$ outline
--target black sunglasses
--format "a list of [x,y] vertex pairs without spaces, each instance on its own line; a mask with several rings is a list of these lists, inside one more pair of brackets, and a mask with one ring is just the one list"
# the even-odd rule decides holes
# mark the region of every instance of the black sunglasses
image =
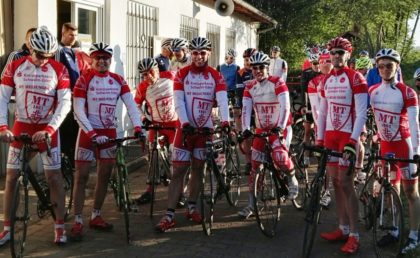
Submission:
[[44,60],[52,57],[52,55],[49,55],[47,56],[40,52],[36,51],[34,51],[35,53],[36,58],[39,60]]
[[338,54],[341,55],[345,55],[343,54],[347,51],[343,50],[334,50],[329,52],[331,53],[329,54],[334,55]]
[[266,68],[266,66],[264,65],[256,65],[251,67],[253,68],[251,69],[256,70],[262,70]]

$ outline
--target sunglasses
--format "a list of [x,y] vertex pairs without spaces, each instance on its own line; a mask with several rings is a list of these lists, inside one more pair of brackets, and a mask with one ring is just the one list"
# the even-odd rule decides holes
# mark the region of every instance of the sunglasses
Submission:
[[344,50],[332,50],[334,51],[330,51],[331,56],[332,55],[337,55],[335,54],[342,55],[343,55],[347,52]]
[[319,65],[319,62],[312,62],[312,65]]
[[251,69],[256,70],[263,70],[267,67],[264,65],[256,65],[251,67],[253,68]]
[[36,51],[35,50],[35,55],[38,60],[44,60],[52,57],[52,55],[47,55],[47,56],[40,52]]
[[176,52],[181,52],[181,48],[175,48],[171,51]]
[[93,58],[98,61],[100,60],[109,61],[107,60],[111,59],[111,57],[106,55],[97,55]]
[[378,65],[378,69],[382,70],[386,68],[387,69],[389,70],[393,68],[394,66],[394,64],[393,63],[390,63],[386,64],[382,64]]
[[205,56],[207,53],[207,51],[192,51],[192,55],[197,56],[198,55]]

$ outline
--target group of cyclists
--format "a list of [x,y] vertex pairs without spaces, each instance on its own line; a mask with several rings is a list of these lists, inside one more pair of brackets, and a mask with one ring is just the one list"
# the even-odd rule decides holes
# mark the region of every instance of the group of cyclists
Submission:
[[[164,232],[176,226],[175,210],[183,194],[185,174],[190,170],[185,218],[199,224],[202,219],[196,204],[200,189],[200,178],[205,162],[205,143],[209,136],[198,133],[206,128],[214,129],[213,108],[217,105],[221,130],[227,134],[234,130],[242,135],[241,149],[245,157],[249,188],[248,205],[237,213],[246,219],[254,214],[253,193],[255,174],[261,163],[265,161],[264,141],[258,138],[252,139],[253,133],[270,132],[269,143],[272,147],[272,158],[274,166],[288,173],[289,200],[298,196],[298,183],[288,150],[292,140],[292,118],[289,91],[286,83],[288,63],[279,57],[280,49],[277,45],[272,48],[272,58],[254,48],[248,48],[243,52],[244,68],[235,65],[236,51],[232,49],[227,50],[224,64],[214,68],[208,64],[213,44],[205,37],[196,37],[190,41],[180,38],[162,41],[162,53],[156,58],[148,57],[139,61],[138,70],[142,78],[133,97],[125,79],[109,70],[114,50],[106,43],[93,43],[89,50],[92,66],[80,75],[72,88],[66,67],[52,58],[59,48],[57,40],[44,26],[33,31],[29,38],[29,54],[8,64],[1,79],[0,94],[0,140],[10,143],[7,167],[4,207],[4,228],[0,236],[0,246],[10,240],[10,224],[11,194],[16,184],[21,144],[13,139],[22,133],[28,133],[39,147],[56,214],[54,243],[61,245],[67,241],[64,225],[64,195],[59,171],[61,153],[58,129],[71,109],[80,128],[74,152],[75,165],[74,212],[75,217],[70,236],[79,241],[83,235],[84,226],[82,212],[91,161],[96,158],[98,176],[89,227],[105,231],[111,230],[113,226],[102,218],[101,210],[107,191],[107,186],[115,161],[115,143],[108,141],[116,136],[116,106],[119,98],[123,101],[133,124],[135,135],[141,138],[143,134],[141,126],[155,125],[176,130],[159,129],[158,134],[166,136],[170,145],[172,172],[168,189],[167,211],[154,229]],[[360,140],[364,133],[368,107],[372,109],[381,142],[381,153],[394,152],[398,158],[411,158],[419,152],[418,96],[414,90],[402,83],[399,75],[401,58],[398,52],[392,49],[381,49],[374,58],[380,80],[370,87],[365,77],[374,69],[367,53],[360,56],[354,69],[347,67],[353,48],[351,42],[341,36],[330,40],[324,49],[309,55],[309,67],[303,72],[300,113],[306,114],[304,142],[310,142],[311,130],[315,130],[316,144],[335,151],[343,152],[343,158],[330,158],[326,169],[335,193],[338,222],[337,230],[321,233],[321,237],[328,241],[344,241],[341,252],[355,254],[360,246],[358,223],[358,200],[354,186],[354,178],[364,164],[360,162],[349,177],[347,173],[351,161],[356,159],[363,145]],[[403,253],[414,250],[419,244],[420,204],[416,166],[408,163],[397,163],[392,170],[392,183],[399,190],[401,181],[409,204],[410,232]],[[16,102],[16,121],[12,129],[7,126],[7,106],[13,94]],[[393,230],[377,244],[391,244],[400,232]],[[150,187],[136,201],[141,204],[151,202]],[[44,140],[47,134],[52,137],[51,156],[46,155]],[[420,68],[415,73],[416,87],[420,89]],[[304,154],[304,165],[310,165],[309,153]],[[150,131],[148,141],[153,142],[154,132]]]

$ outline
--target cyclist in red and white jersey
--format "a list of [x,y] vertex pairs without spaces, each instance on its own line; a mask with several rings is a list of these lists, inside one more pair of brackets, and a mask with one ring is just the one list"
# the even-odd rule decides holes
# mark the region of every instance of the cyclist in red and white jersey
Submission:
[[[150,111],[151,121],[141,112],[142,123],[146,126],[155,125],[165,127],[179,127],[178,115],[175,111],[173,91],[174,79],[173,73],[163,72],[159,73],[158,64],[154,58],[146,58],[138,62],[138,70],[142,76],[143,80],[137,87],[135,98],[136,103],[140,106],[145,102]],[[175,135],[175,130],[162,129],[158,131],[159,136],[163,136],[166,137],[170,145],[169,158],[172,151],[172,146]],[[145,192],[135,201],[139,204],[143,204],[150,203],[152,196],[152,189],[150,185]],[[154,141],[155,131],[151,130],[149,132],[149,142],[152,143]]]
[[[8,64],[1,80],[0,91],[0,140],[7,142],[11,142],[7,161],[6,182],[4,197],[4,230],[0,235],[0,245],[5,244],[10,238],[10,211],[12,203],[12,197],[15,187],[20,167],[20,156],[23,143],[14,141],[14,137],[26,133],[32,136],[32,141],[38,145],[41,156],[45,174],[50,191],[50,198],[56,215],[55,228],[55,243],[59,245],[65,244],[67,240],[64,228],[65,197],[62,185],[60,140],[57,132],[60,125],[71,109],[71,96],[69,76],[66,68],[52,58],[58,47],[57,39],[44,27],[40,27],[33,32],[29,41],[32,49],[30,55],[19,59]],[[7,119],[8,104],[13,93],[15,94],[16,108],[16,118],[13,128],[9,131]],[[47,156],[47,148],[44,142],[46,133],[51,137],[51,156]]]
[[207,137],[200,134],[194,134],[197,129],[209,128],[213,128],[211,116],[213,104],[217,100],[221,117],[222,129],[229,132],[229,114],[226,85],[220,73],[208,65],[208,60],[212,49],[210,41],[206,38],[200,37],[196,37],[191,41],[190,46],[192,57],[192,64],[179,70],[176,76],[174,86],[174,97],[175,109],[178,115],[182,127],[176,131],[172,156],[173,168],[173,175],[168,190],[168,207],[165,215],[155,227],[156,231],[163,232],[175,226],[175,221],[174,217],[176,204],[182,191],[183,179],[191,163],[191,175],[188,187],[190,193],[188,197],[188,206],[186,214],[186,218],[191,220],[197,223],[201,223],[202,218],[196,206],[196,201],[200,190],[199,175],[203,168],[205,160],[205,144]]
[[[250,124],[252,109],[254,109],[255,113],[256,133],[269,132],[275,129],[285,138],[281,143],[277,134],[269,136],[269,142],[272,147],[272,157],[276,167],[285,169],[289,174],[288,178],[289,180],[289,199],[296,199],[298,192],[298,183],[294,173],[294,167],[293,163],[288,155],[288,148],[291,140],[292,132],[291,126],[292,120],[290,113],[290,104],[288,88],[284,81],[280,77],[268,75],[268,67],[270,59],[267,55],[261,52],[257,52],[251,58],[254,80],[249,83],[245,88],[243,100],[242,118],[243,130],[243,135],[246,139],[252,135]],[[254,138],[252,146],[252,166],[251,173],[248,180],[249,192],[248,205],[242,210],[238,214],[243,217],[248,218],[254,214],[253,201],[253,192],[255,176],[256,171],[261,163],[265,161],[264,147],[265,141],[260,138]]]
[[[323,54],[320,55],[319,60],[319,66],[321,73],[315,77],[309,82],[307,91],[309,100],[311,105],[312,114],[315,125],[314,127],[315,135],[316,137],[317,133],[317,123],[319,114],[321,93],[321,83],[324,78],[330,73],[333,68],[328,50],[324,50]],[[330,188],[329,183],[328,177],[327,176],[326,188],[321,198],[320,202],[324,207],[328,207],[331,202],[331,197],[329,189]]]
[[[417,94],[413,89],[402,83],[397,81],[396,76],[401,60],[399,53],[392,49],[384,49],[379,51],[376,56],[376,62],[382,82],[369,88],[370,101],[381,141],[381,155],[392,152],[397,158],[410,159],[419,154],[419,141],[420,135],[418,117],[419,114]],[[406,245],[402,250],[403,254],[413,251],[416,247],[420,245],[418,237],[420,222],[420,199],[418,189],[418,179],[412,175],[416,173],[417,168],[415,164],[399,162],[391,165],[390,181],[399,192],[400,186],[400,181],[402,181],[404,192],[408,200],[409,208],[409,218],[410,231]],[[387,246],[398,241],[399,229],[397,228],[390,230],[388,234],[378,241],[378,246]]]
[[323,145],[330,149],[344,153],[343,158],[337,159],[331,157],[327,165],[327,172],[332,180],[336,196],[337,210],[339,228],[333,232],[321,233],[321,237],[329,241],[346,240],[346,243],[341,247],[341,251],[345,253],[356,253],[359,248],[358,217],[358,201],[354,187],[353,176],[347,175],[349,163],[349,159],[353,159],[356,155],[356,146],[363,127],[366,121],[367,97],[367,86],[365,78],[359,73],[347,67],[345,63],[349,60],[352,49],[351,42],[344,38],[338,37],[331,40],[328,44],[328,48],[334,69],[323,80],[321,86],[321,97],[318,121],[318,144]]
[[116,116],[117,102],[120,98],[127,108],[128,114],[134,126],[135,136],[141,135],[141,128],[140,115],[129,88],[125,80],[119,75],[109,71],[113,50],[109,45],[102,42],[100,43],[95,43],[90,47],[89,54],[93,61],[92,68],[82,75],[78,80],[74,88],[74,100],[73,98],[75,117],[80,127],[76,144],[75,159],[75,163],[74,208],[75,220],[71,230],[73,240],[81,240],[83,228],[83,222],[82,211],[85,199],[85,188],[88,180],[91,163],[95,156],[97,161],[97,180],[95,190],[93,208],[90,218],[89,227],[97,230],[108,231],[112,229],[113,225],[104,221],[101,215],[101,209],[107,192],[107,188],[112,169],[115,163],[115,156],[116,144],[108,142],[109,138],[116,138]]

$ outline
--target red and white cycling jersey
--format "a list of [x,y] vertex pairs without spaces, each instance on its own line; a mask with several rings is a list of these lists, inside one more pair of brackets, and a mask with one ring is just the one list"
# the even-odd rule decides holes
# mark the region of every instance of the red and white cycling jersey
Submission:
[[138,105],[141,105],[145,100],[150,111],[152,122],[156,122],[160,123],[176,121],[178,120],[178,116],[175,110],[173,89],[174,81],[174,75],[171,73],[161,73],[161,77],[151,86],[147,81],[142,81],[138,86],[136,91],[135,100]]
[[324,79],[326,75],[322,74],[320,74],[315,77],[309,81],[308,85],[308,89],[307,91],[309,100],[311,105],[311,109],[313,117],[315,124],[317,124],[317,120],[318,118],[320,105],[321,87],[321,83],[323,79]]
[[381,140],[389,142],[394,141],[398,141],[411,137],[413,149],[417,149],[419,141],[419,124],[417,119],[418,109],[418,101],[417,96],[414,90],[402,83],[396,83],[388,84],[383,82],[369,88],[370,102],[374,112],[375,120]]
[[347,67],[345,67],[338,71],[332,70],[330,74],[327,75],[321,83],[321,92],[320,107],[318,121],[318,140],[323,141],[324,137],[326,131],[337,131],[351,134],[350,138],[355,144],[358,139],[366,121],[367,97],[367,84],[363,75]]
[[69,76],[66,68],[61,64],[50,58],[47,63],[39,67],[34,65],[30,56],[28,56],[12,62],[7,66],[1,81],[0,92],[0,129],[7,129],[7,116],[8,110],[7,106],[11,96],[14,93],[16,97],[16,121],[22,122],[28,124],[48,124],[46,129],[51,135],[55,132],[62,122],[71,108],[71,94]]
[[134,126],[134,127],[141,128],[140,115],[135,102],[134,101],[129,87],[123,78],[119,75],[111,72],[100,73],[92,68],[82,75],[78,80],[74,88],[74,106],[75,116],[82,130],[90,136],[93,136],[95,133],[94,129],[109,129],[116,128],[116,112],[117,102],[120,96],[127,108],[128,114]]
[[208,66],[198,68],[193,64],[179,70],[176,75],[174,85],[175,109],[178,115],[181,125],[188,123],[197,128],[205,127],[212,128],[214,124],[210,118],[213,106],[216,100],[218,104],[221,116],[221,121],[224,122],[229,120],[229,113],[226,86],[221,74],[213,68]]
[[252,107],[254,108],[255,114],[255,122],[257,128],[266,129],[271,129],[277,127],[284,129],[293,122],[290,113],[290,104],[288,88],[283,80],[276,76],[269,76],[268,78],[260,82],[255,79],[246,85],[243,97],[242,120],[243,130],[250,129]]

